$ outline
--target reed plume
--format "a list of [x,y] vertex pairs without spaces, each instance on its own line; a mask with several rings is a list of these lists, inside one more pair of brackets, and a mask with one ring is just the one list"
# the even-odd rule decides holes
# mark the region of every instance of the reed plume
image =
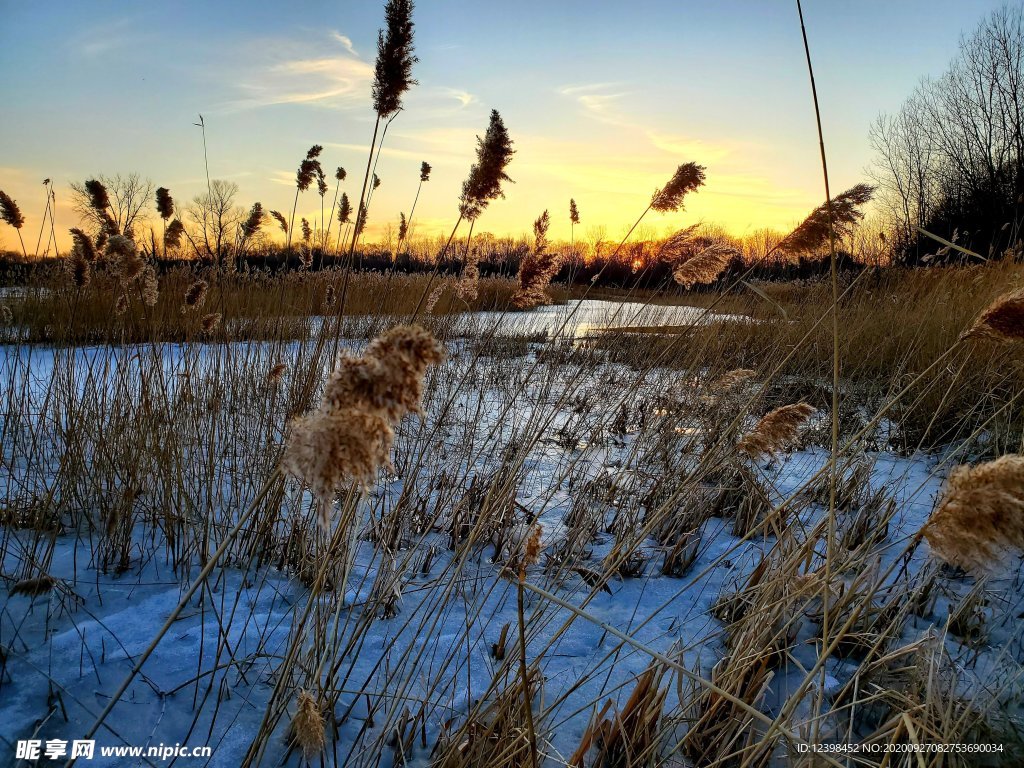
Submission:
[[308,244],[310,242],[312,235],[312,231],[311,226],[307,219],[303,217],[301,220],[301,224],[302,236],[304,243]]
[[267,381],[272,384],[276,384],[281,381],[287,369],[286,364],[279,362],[274,365],[267,374]]
[[654,210],[660,212],[679,211],[682,207],[683,199],[688,193],[696,190],[705,183],[705,167],[692,162],[679,165],[670,181],[663,187],[655,191],[650,206]]
[[428,182],[432,170],[432,166],[426,161],[421,162],[420,175],[420,182]]
[[14,199],[2,191],[0,191],[0,217],[5,222],[16,229],[20,229],[24,226],[25,219],[19,207]]
[[341,201],[338,208],[338,215],[337,217],[340,224],[346,224],[351,222],[352,206],[347,193],[342,193],[341,197]]
[[737,450],[754,460],[764,456],[772,456],[784,450],[796,441],[800,429],[816,409],[805,402],[778,407],[761,418],[755,427],[738,442]]
[[201,327],[203,332],[208,334],[215,330],[220,325],[222,318],[221,313],[210,313],[201,318]]
[[337,367],[328,380],[322,400],[330,409],[354,407],[381,414],[394,424],[410,413],[421,414],[422,379],[428,366],[444,360],[444,349],[429,332],[416,324],[392,328],[371,342],[361,356],[341,356]]
[[673,270],[673,277],[676,282],[688,290],[695,285],[705,285],[716,281],[733,259],[739,256],[739,252],[731,246],[722,242],[717,242],[709,245],[694,256],[679,264]]
[[472,165],[469,173],[463,184],[459,210],[461,217],[472,221],[476,219],[488,205],[490,201],[504,196],[502,182],[514,183],[505,171],[513,156],[512,141],[501,117],[497,110],[492,110],[488,128],[483,138],[477,137],[477,162]]
[[346,170],[340,166],[336,168],[335,177],[338,182],[344,181],[347,175]]
[[569,211],[570,223],[574,226],[580,224],[580,218],[578,209],[575,200],[571,198],[569,206]]
[[531,309],[551,301],[544,290],[557,272],[560,265],[559,255],[547,251],[548,242],[547,234],[550,223],[549,213],[546,209],[534,223],[533,228],[535,240],[534,250],[522,258],[518,275],[519,286],[511,301],[514,307],[522,310]]
[[251,208],[247,217],[240,226],[242,241],[244,243],[254,236],[262,226],[266,216],[266,214],[260,202],[255,202]]
[[161,187],[156,190],[155,196],[156,202],[156,208],[161,218],[166,222],[174,215],[174,202],[168,188]]
[[167,248],[177,248],[180,243],[181,237],[185,232],[184,227],[180,220],[176,219],[168,225],[164,237],[165,253]]
[[23,250],[23,255],[27,260],[27,254],[21,233],[25,220],[23,215],[14,199],[2,191],[0,191],[0,217],[5,222],[17,230],[19,239]]
[[408,232],[408,224],[404,212],[400,212],[399,228],[398,233],[398,237],[400,242],[405,240]]
[[146,306],[152,307],[156,305],[159,295],[159,281],[155,270],[152,265],[147,265],[143,271],[141,277],[141,287],[140,291],[143,302]]
[[832,238],[839,240],[850,235],[856,224],[864,217],[860,208],[871,200],[875,188],[866,184],[858,184],[833,198],[830,203],[824,203],[811,212],[806,219],[773,249],[787,254],[794,255],[814,252],[826,246]]
[[1008,454],[995,460],[972,467],[964,464],[951,470],[941,501],[931,515],[923,530],[932,552],[943,561],[969,569],[986,570],[998,563],[1010,548],[1024,548],[1024,455]]
[[324,719],[315,699],[311,694],[304,690],[300,690],[296,701],[296,712],[290,724],[290,739],[302,752],[305,759],[309,761],[324,750],[326,744]]
[[1014,341],[1024,339],[1024,289],[1019,289],[1000,297],[986,308],[971,328],[961,335],[961,339],[974,338],[988,338],[1000,341]]
[[379,120],[400,110],[402,96],[416,82],[412,77],[412,67],[419,60],[414,54],[414,25],[412,18],[414,7],[412,0],[388,0],[385,9],[385,20],[386,30],[380,30],[378,37],[378,51],[372,88],[373,106]]
[[96,251],[91,240],[85,232],[78,228],[71,228],[70,231],[73,241],[72,256],[79,256],[87,262],[92,262],[96,260]]
[[76,247],[67,263],[67,267],[69,271],[73,284],[80,289],[87,287],[91,279],[91,264]]
[[10,589],[9,596],[24,595],[33,598],[49,592],[57,586],[58,580],[47,574],[35,578],[23,579],[15,583]]
[[283,233],[287,234],[289,230],[288,223],[285,217],[279,211],[273,210],[270,213],[271,217],[275,219],[280,227]]
[[290,223],[286,231],[288,235],[286,249],[291,247],[291,233],[294,228],[294,219],[296,214],[298,198],[300,193],[309,189],[313,181],[323,176],[323,171],[318,158],[324,148],[320,145],[313,145],[308,151],[306,157],[301,161],[296,173],[296,191]]
[[[103,183],[96,179],[91,179],[84,182],[84,188],[89,198],[90,204],[101,224],[101,235],[111,236],[118,234],[118,226],[111,213],[111,204],[108,192]],[[98,242],[97,247],[102,247]]]
[[142,272],[145,266],[145,262],[139,254],[134,241],[127,236],[115,234],[108,238],[105,248],[105,256],[112,264],[114,270],[117,274],[122,285],[126,285],[136,279]]
[[0,319],[5,325],[9,325],[13,324],[14,320],[13,312],[7,304],[2,304],[0,307]]
[[189,309],[196,309],[202,306],[205,300],[208,288],[208,284],[205,280],[199,279],[191,284],[186,291],[184,297],[184,305],[181,307],[183,312]]
[[310,488],[318,502],[318,517],[322,526],[328,528],[335,493],[344,483],[352,482],[365,486],[373,482],[380,467],[390,467],[389,457],[394,435],[392,427],[408,413],[421,413],[422,379],[428,366],[443,360],[444,350],[428,331],[418,326],[397,326],[371,342],[361,357],[344,355],[327,382],[322,403],[316,411],[292,421],[282,465],[285,472],[299,479]]

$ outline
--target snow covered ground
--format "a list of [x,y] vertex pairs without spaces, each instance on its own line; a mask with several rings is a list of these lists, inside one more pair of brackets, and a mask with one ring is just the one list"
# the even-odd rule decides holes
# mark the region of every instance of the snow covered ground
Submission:
[[[681,390],[677,371],[637,371],[606,365],[579,367],[543,359],[543,344],[514,360],[477,358],[471,340],[450,343],[451,358],[428,387],[426,422],[405,421],[395,448],[397,474],[385,476],[358,507],[360,538],[344,594],[324,594],[311,602],[295,565],[233,556],[177,619],[95,738],[98,745],[209,745],[210,758],[94,758],[88,765],[157,764],[239,766],[264,721],[282,661],[302,632],[303,664],[336,665],[336,740],[328,739],[329,759],[364,765],[427,764],[438,737],[458,727],[472,703],[489,695],[501,663],[492,650],[507,624],[509,656],[515,658],[516,586],[502,568],[533,518],[543,526],[544,560],[529,569],[529,580],[706,677],[725,652],[723,623],[712,610],[716,600],[741,586],[776,541],[770,533],[736,536],[732,520],[713,516],[702,524],[696,558],[681,576],[661,573],[664,545],[647,536],[636,551],[647,563],[642,574],[590,581],[644,515],[643,497],[659,479],[651,445],[669,432],[686,437],[700,428],[660,414],[665,394]],[[134,535],[128,569],[103,574],[92,559],[99,531],[59,534],[7,526],[2,570],[10,590],[28,555],[46,554],[45,570],[58,584],[40,596],[6,594],[0,613],[0,639],[4,655],[0,677],[0,751],[13,756],[17,739],[80,739],[178,602],[200,565],[175,571],[159,529],[141,528]],[[563,764],[578,746],[597,704],[609,698],[621,705],[652,659],[637,647],[621,644],[603,628],[527,592],[528,659],[542,658],[542,749],[552,765]],[[909,616],[893,644],[908,644],[938,630],[967,687],[1014,679],[1003,699],[1015,710],[1019,681],[1012,672],[1024,657],[1013,573],[994,579],[985,588],[983,641],[968,643],[944,630],[948,613],[972,590],[972,580],[944,572],[933,605]],[[912,581],[935,573],[924,544],[904,558],[906,546],[930,513],[950,461],[934,455],[901,456],[883,452],[863,454],[864,496],[881,493],[896,506],[887,531],[864,562]],[[512,523],[470,551],[451,546],[452,514],[430,512],[471,496],[474,481],[484,485],[511,464]],[[809,445],[775,460],[749,466],[777,504],[800,495],[829,457],[823,448]],[[133,377],[156,364],[167,382],[208,374],[222,355],[163,346],[157,359],[142,349],[121,349],[118,369]],[[816,660],[813,620],[807,619],[761,706],[772,717]],[[0,381],[21,381],[35,403],[52,380],[53,352],[7,350]],[[617,318],[585,301],[572,321],[578,334],[595,325],[679,324],[694,312],[675,307],[652,313],[625,307]],[[399,546],[385,552],[374,535],[378,523],[413,494],[422,501],[424,526],[403,528]],[[560,568],[574,533],[566,518],[583,504],[597,516],[593,535],[572,557],[579,570]],[[25,490],[19,471],[26,445],[7,438],[0,499]],[[301,755],[286,748],[286,711],[258,761],[259,765],[302,764]],[[558,306],[516,320],[519,332],[550,332],[569,315]],[[425,713],[410,747],[382,748],[404,713]],[[858,671],[856,661],[834,657],[825,664],[825,689],[836,692]],[[825,512],[820,504],[806,502],[786,525],[809,531]],[[379,614],[380,588],[394,580],[394,615]],[[301,620],[309,607],[331,621],[317,625],[315,637]],[[665,712],[677,710],[683,687],[668,685]],[[306,685],[317,674],[303,668],[286,685]],[[74,384],[94,391],[113,384],[92,378]],[[309,500],[288,484],[293,510]],[[266,363],[275,358],[254,345],[248,352]],[[104,350],[79,350],[78,356],[110,355]],[[667,441],[669,452],[692,444]],[[243,461],[221,452],[214,461]],[[234,447],[265,452],[265,444]],[[856,573],[836,577],[853,584]]]

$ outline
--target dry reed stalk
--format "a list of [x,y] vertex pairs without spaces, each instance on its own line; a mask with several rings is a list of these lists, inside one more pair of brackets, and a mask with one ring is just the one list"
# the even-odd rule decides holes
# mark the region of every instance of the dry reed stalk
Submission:
[[736,449],[754,460],[764,456],[772,456],[784,450],[796,441],[799,430],[816,409],[803,402],[779,407],[765,415],[750,432],[739,441]]
[[943,497],[922,530],[934,554],[944,561],[970,569],[985,570],[997,564],[1008,548],[1024,548],[1024,456],[1009,453],[994,461],[972,467],[964,465],[951,470]]

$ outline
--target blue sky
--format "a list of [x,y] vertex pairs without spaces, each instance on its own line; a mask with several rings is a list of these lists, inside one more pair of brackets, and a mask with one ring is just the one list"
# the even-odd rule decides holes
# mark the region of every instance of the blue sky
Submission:
[[[764,226],[787,228],[823,198],[816,135],[795,3],[768,0],[590,2],[523,0],[514,3],[420,0],[415,11],[418,82],[389,131],[378,169],[383,183],[370,210],[371,238],[410,207],[422,159],[436,167],[417,209],[420,234],[440,233],[454,223],[458,191],[491,108],[501,111],[518,151],[508,172],[517,183],[483,215],[477,231],[524,233],[541,210],[552,209],[554,238],[568,237],[567,200],[575,196],[584,222],[578,236],[603,226],[609,238],[621,234],[678,164],[693,160],[708,166],[708,186],[688,201],[686,212],[649,219],[659,232],[701,220],[719,222],[738,234]],[[351,174],[343,189],[356,198],[374,122],[369,93],[377,30],[383,22],[383,2],[45,2],[3,1],[0,58],[4,120],[0,121],[0,187],[17,199],[28,219],[26,233],[39,223],[43,177],[54,178],[59,202],[57,223],[62,232],[76,223],[67,205],[67,183],[97,174],[139,171],[185,202],[205,188],[198,113],[206,117],[211,175],[238,183],[240,206],[259,200],[269,209],[291,211],[295,167],[311,144],[324,144],[324,167],[344,166]],[[879,112],[895,110],[922,76],[940,74],[954,54],[958,40],[1001,2],[808,0],[805,7],[835,191],[861,181],[871,157],[866,131]],[[299,215],[319,218],[319,197],[312,191],[300,198]],[[1,243],[10,248],[17,238],[3,226]]]

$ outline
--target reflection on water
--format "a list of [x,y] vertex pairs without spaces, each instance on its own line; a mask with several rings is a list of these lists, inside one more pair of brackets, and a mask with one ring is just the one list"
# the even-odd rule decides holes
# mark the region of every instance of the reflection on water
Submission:
[[713,313],[695,307],[649,305],[638,302],[618,302],[586,299],[571,301],[567,304],[542,307],[526,313],[504,313],[496,311],[485,311],[462,315],[455,321],[456,328],[466,334],[493,331],[503,336],[540,335],[579,339],[609,327],[627,327],[634,328],[664,326],[682,326],[728,319],[740,319],[739,316]]

